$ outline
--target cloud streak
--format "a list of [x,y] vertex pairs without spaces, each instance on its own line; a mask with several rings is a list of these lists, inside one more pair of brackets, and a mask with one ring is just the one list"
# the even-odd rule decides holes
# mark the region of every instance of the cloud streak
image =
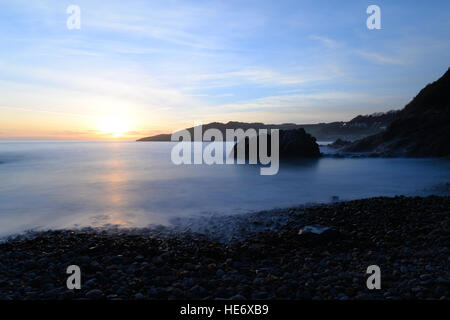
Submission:
[[382,64],[386,64],[403,65],[407,63],[403,60],[390,57],[373,52],[369,52],[358,50],[356,50],[355,53],[361,56],[370,61]]

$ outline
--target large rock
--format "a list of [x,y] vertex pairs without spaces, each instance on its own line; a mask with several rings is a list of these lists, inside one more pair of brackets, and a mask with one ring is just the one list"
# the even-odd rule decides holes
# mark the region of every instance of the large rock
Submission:
[[441,157],[450,155],[450,68],[440,79],[428,85],[403,109],[396,115],[393,121],[384,132],[358,140],[344,149],[344,151],[353,152],[372,152],[387,156],[426,157]]
[[[315,138],[305,132],[303,128],[290,130],[279,130],[279,155],[281,159],[285,158],[315,158],[320,157],[320,150]],[[245,142],[245,158],[248,159],[249,145],[249,139],[245,139],[245,141],[239,141],[234,148],[234,157],[237,158],[237,145]],[[266,137],[268,140],[268,153],[271,154],[270,134]],[[259,137],[255,138],[259,142]],[[258,149],[258,155],[259,153],[259,147]]]

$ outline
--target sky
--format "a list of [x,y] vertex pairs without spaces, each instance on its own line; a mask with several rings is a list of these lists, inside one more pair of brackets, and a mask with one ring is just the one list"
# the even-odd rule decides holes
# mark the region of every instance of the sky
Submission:
[[[159,133],[167,133],[199,123],[235,121],[300,124],[349,120],[357,115],[403,108],[427,83],[438,79],[450,66],[450,1],[351,1],[295,1],[197,0],[193,1],[37,0],[0,0],[0,139],[133,139]],[[381,29],[369,30],[366,25],[368,5],[378,5],[381,11]],[[80,29],[69,29],[67,7],[77,5],[80,9]]]

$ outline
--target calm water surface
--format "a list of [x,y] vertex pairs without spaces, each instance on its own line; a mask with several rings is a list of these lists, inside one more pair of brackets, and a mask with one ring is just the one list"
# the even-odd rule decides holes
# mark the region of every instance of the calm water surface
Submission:
[[130,227],[144,227],[150,224],[170,224],[171,219],[185,216],[219,214],[235,214],[258,210],[317,202],[327,202],[335,195],[344,200],[376,196],[448,194],[448,188],[444,185],[450,181],[450,161],[435,159],[352,159],[326,158],[283,164],[276,176],[260,176],[258,166],[229,165],[199,166],[187,165],[175,166],[170,159],[170,153],[173,143],[167,142],[144,143],[128,142],[36,142],[0,141],[0,236],[35,229],[87,226],[119,225]]

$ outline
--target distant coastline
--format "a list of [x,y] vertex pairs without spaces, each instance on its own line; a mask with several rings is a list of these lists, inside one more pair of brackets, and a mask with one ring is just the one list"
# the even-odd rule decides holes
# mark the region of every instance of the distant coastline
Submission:
[[[333,141],[337,139],[354,140],[382,132],[394,118],[398,111],[389,111],[385,113],[376,113],[369,115],[360,115],[347,122],[338,122],[311,124],[295,124],[291,123],[275,124],[253,123],[230,121],[226,123],[214,122],[203,125],[203,130],[214,128],[220,130],[225,137],[225,129],[241,129],[246,130],[250,128],[257,129],[268,129],[291,130],[302,128],[309,134],[313,136],[318,140],[327,141]],[[157,135],[138,139],[139,142],[152,141],[156,142],[161,141],[171,141],[171,134],[159,134]],[[192,135],[194,128],[186,128]]]

